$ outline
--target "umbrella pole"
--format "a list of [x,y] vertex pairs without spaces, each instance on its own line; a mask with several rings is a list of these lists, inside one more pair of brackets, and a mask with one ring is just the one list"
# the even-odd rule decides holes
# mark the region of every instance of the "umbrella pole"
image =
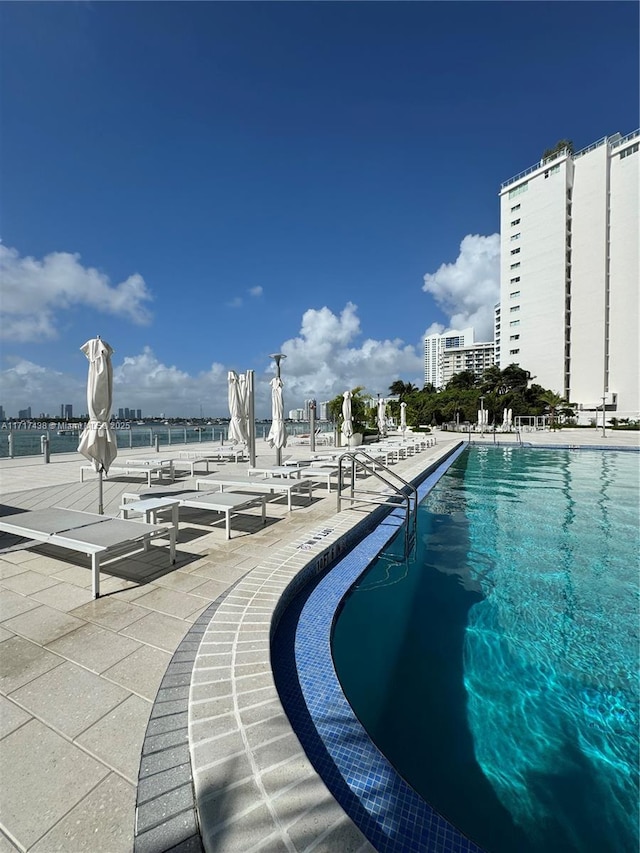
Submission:
[[256,438],[255,413],[254,370],[247,370],[246,375],[248,420],[247,427],[248,439],[249,461],[251,467],[256,467]]
[[310,419],[310,452],[314,454],[316,450],[315,443],[315,436],[316,422],[315,418],[316,410],[316,405],[314,400],[310,405],[309,411]]
[[98,495],[98,514],[104,514],[103,503],[103,473],[101,468],[99,472]]

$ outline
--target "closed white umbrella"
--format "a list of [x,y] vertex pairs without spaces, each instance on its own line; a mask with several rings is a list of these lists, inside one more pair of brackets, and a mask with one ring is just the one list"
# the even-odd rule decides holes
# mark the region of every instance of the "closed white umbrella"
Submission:
[[89,422],[80,437],[78,451],[93,464],[99,478],[98,512],[103,515],[103,488],[102,479],[103,473],[107,473],[111,464],[117,455],[116,436],[109,423],[112,408],[113,380],[111,357],[113,349],[98,337],[86,342],[81,348],[89,361],[89,367],[87,389],[87,399]]
[[341,426],[341,431],[348,445],[349,440],[353,434],[352,411],[352,394],[350,390],[343,393],[343,401],[342,410],[343,422]]
[[271,447],[277,449],[277,457],[279,460],[281,449],[287,445],[287,433],[284,418],[283,383],[280,377],[276,376],[270,382],[271,387],[272,405],[272,424],[268,435],[267,440]]
[[400,427],[404,436],[407,427],[406,418],[406,408],[407,404],[403,401],[400,405]]
[[235,371],[229,371],[228,376],[228,399],[230,414],[230,421],[228,431],[228,436],[231,441],[238,443],[248,443],[247,424],[246,399],[246,386]]
[[379,399],[378,401],[377,422],[379,434],[382,436],[386,436],[387,432],[386,407],[386,403],[384,399]]

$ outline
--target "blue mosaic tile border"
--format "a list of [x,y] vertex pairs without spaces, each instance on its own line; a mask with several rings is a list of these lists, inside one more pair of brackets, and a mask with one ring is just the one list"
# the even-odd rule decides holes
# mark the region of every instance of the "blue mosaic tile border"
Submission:
[[[311,761],[342,807],[380,853],[482,853],[481,849],[430,807],[399,775],[370,739],[353,712],[342,691],[333,664],[331,652],[331,634],[335,617],[348,590],[402,525],[402,513],[396,509],[328,573],[317,581],[306,598],[293,605],[283,617],[283,631],[275,648],[282,660],[281,670],[287,667],[290,677],[280,693],[292,723]],[[415,481],[420,501],[466,448],[462,445],[426,476]],[[296,677],[292,677],[286,658],[295,664]]]
[[465,442],[465,446],[495,447],[500,449],[509,448],[513,448],[517,449],[520,447],[530,450],[542,451],[549,450],[592,451],[615,451],[636,453],[640,452],[640,446],[598,445],[551,444],[543,444],[537,445],[523,440],[522,445],[520,445],[516,442],[495,443],[489,440],[474,440]]

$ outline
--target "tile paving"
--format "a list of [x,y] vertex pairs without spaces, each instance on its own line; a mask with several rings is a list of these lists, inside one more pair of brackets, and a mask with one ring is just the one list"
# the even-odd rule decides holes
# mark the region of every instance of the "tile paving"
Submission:
[[[249,513],[234,520],[232,540],[224,539],[224,523],[203,514],[191,514],[181,525],[177,565],[168,571],[163,546],[153,546],[146,558],[126,561],[104,570],[103,597],[93,602],[88,564],[81,556],[44,548],[3,552],[0,560],[0,851],[150,853],[207,850],[236,851],[340,851],[372,849],[327,791],[289,727],[274,686],[269,661],[270,621],[283,591],[309,561],[317,560],[362,518],[362,513],[336,512],[336,502],[323,483],[314,488],[311,505],[296,497],[291,514],[282,499],[267,503],[268,525]],[[96,484],[78,481],[79,455],[66,453],[45,466],[41,458],[0,460],[0,496],[3,506],[27,509],[53,505],[96,511]],[[104,482],[105,513],[116,516],[123,492],[146,490],[146,481],[115,477]],[[457,436],[439,433],[439,447],[397,463],[393,468],[408,477]],[[246,464],[221,462],[220,471],[243,471]],[[273,453],[258,445],[260,463],[269,464]],[[308,449],[291,447],[291,455],[307,455]],[[591,444],[602,445],[603,439],[588,434]],[[327,527],[333,529],[329,538],[316,535]],[[569,437],[572,445],[580,443],[581,434]],[[193,805],[198,800],[201,829]]]

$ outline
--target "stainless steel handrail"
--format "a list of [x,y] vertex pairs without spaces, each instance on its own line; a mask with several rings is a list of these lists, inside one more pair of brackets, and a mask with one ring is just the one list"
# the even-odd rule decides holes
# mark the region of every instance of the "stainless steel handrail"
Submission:
[[[387,504],[392,503],[405,508],[405,559],[407,558],[416,540],[418,495],[415,487],[379,460],[364,451],[346,451],[338,457],[337,512],[341,511],[341,501],[348,500],[352,503],[357,500],[363,503]],[[357,467],[368,475],[375,477],[393,492],[385,494],[365,489],[355,489]],[[346,461],[350,461],[350,473],[349,494],[344,496]],[[393,477],[402,485],[392,482]]]

